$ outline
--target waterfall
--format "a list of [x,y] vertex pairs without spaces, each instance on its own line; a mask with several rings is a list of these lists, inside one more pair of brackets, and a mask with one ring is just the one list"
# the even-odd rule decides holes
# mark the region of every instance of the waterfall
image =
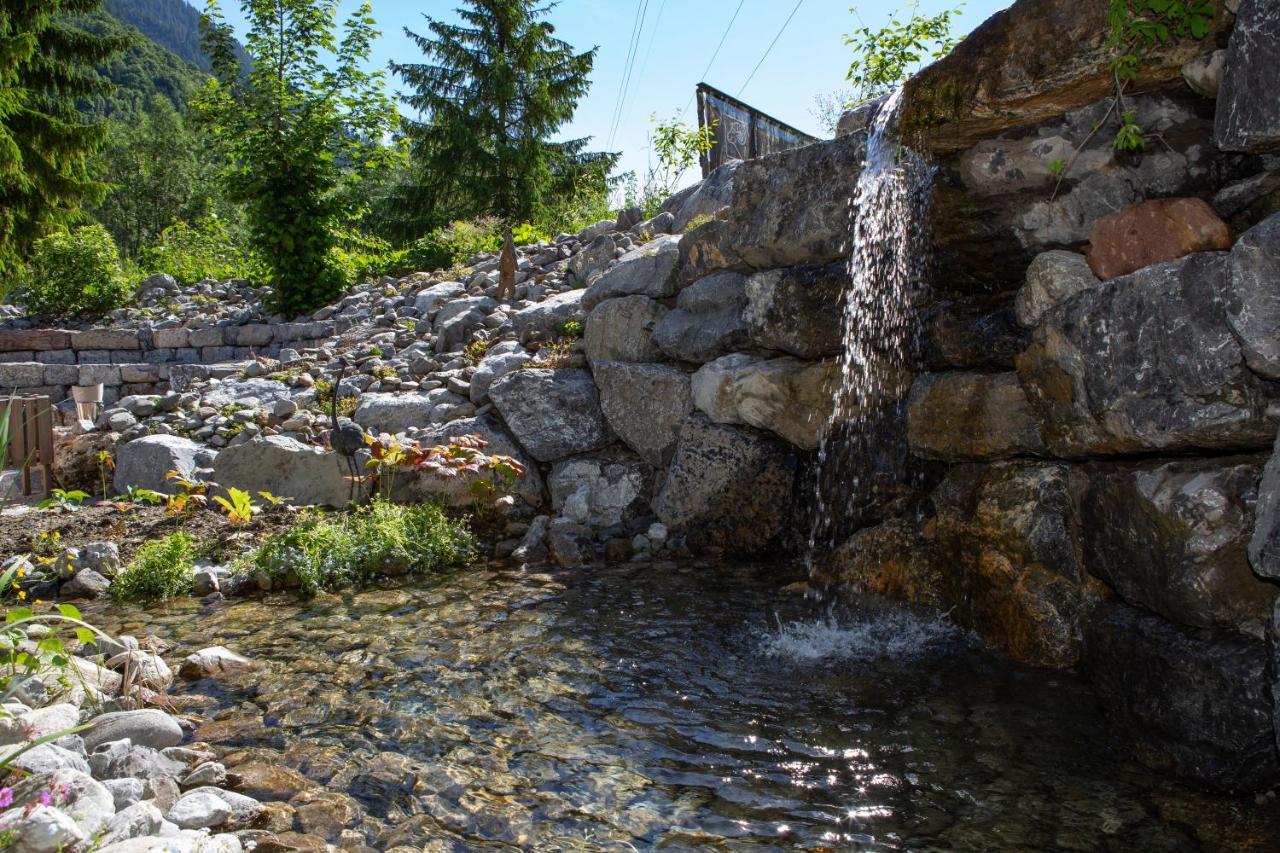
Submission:
[[904,484],[906,463],[905,423],[903,412],[918,343],[916,296],[923,289],[928,256],[927,210],[934,169],[919,155],[899,145],[897,123],[903,93],[900,88],[881,105],[870,128],[864,164],[850,208],[852,241],[849,265],[850,284],[843,309],[843,354],[832,414],[822,430],[815,483],[815,504],[808,549],[811,567],[815,548],[833,546],[838,536],[856,526]]

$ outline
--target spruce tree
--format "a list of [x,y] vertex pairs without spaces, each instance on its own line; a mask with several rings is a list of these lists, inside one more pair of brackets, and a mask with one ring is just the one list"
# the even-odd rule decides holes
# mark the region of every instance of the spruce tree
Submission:
[[126,46],[123,39],[91,33],[80,27],[74,17],[94,12],[101,0],[0,0],[0,280],[9,281],[37,238],[74,218],[84,204],[100,201],[107,186],[91,177],[90,159],[106,140],[106,127],[100,122],[87,121],[77,107],[78,101],[107,93],[111,87],[93,69]]
[[423,51],[425,63],[392,65],[392,69],[413,91],[403,99],[420,117],[406,122],[416,187],[402,194],[407,230],[421,230],[447,219],[496,214],[514,223],[534,217],[555,194],[572,192],[586,181],[603,188],[618,155],[585,152],[589,138],[555,143],[549,139],[572,118],[579,98],[587,92],[596,49],[578,53],[570,45],[554,37],[555,28],[545,19],[553,7],[540,0],[471,0],[457,11],[462,23],[453,25],[427,16],[429,35],[405,32]]

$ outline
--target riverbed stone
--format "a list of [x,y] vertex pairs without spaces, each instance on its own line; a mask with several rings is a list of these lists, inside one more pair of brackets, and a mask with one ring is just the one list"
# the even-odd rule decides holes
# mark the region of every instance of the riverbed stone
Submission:
[[639,295],[661,300],[677,293],[675,273],[679,255],[679,236],[663,236],[627,253],[612,267],[598,278],[582,295],[582,308],[590,313],[604,301],[621,297]]
[[230,816],[230,809],[222,799],[210,791],[200,790],[185,794],[176,802],[165,817],[183,829],[199,829],[220,827]]
[[589,371],[576,369],[523,369],[507,374],[492,385],[489,395],[517,441],[539,462],[552,462],[570,455],[596,450],[611,444],[614,438],[604,418],[597,389]]
[[20,808],[11,809],[0,815],[0,829],[13,834],[15,853],[58,853],[79,848],[89,837],[80,829],[72,818],[59,809],[37,803],[30,811]]
[[223,646],[212,646],[193,653],[184,659],[178,670],[179,676],[190,681],[206,678],[221,678],[237,675],[250,670],[255,666],[252,661]]
[[676,367],[654,364],[637,364],[621,362],[599,362],[593,365],[594,377],[599,389],[602,409],[610,427],[624,443],[653,467],[664,468],[674,452],[682,424],[693,408],[690,374]]
[[1018,374],[1042,420],[1048,449],[1055,455],[1065,458],[1159,451],[1264,449],[1270,447],[1280,421],[1280,386],[1263,381],[1247,368],[1242,348],[1228,327],[1224,310],[1229,258],[1225,253],[1198,253],[1176,261],[1150,267],[1101,287],[1079,293],[1046,315],[1026,352],[1018,358]]
[[152,652],[136,649],[125,651],[110,658],[107,662],[108,667],[118,672],[127,672],[132,683],[157,691],[163,691],[173,683],[173,674],[170,668],[160,656]]
[[1036,256],[1027,270],[1025,283],[1018,293],[1015,302],[1015,309],[1018,323],[1028,329],[1035,328],[1045,313],[1066,299],[1082,291],[1096,287],[1101,283],[1090,268],[1086,257],[1080,253],[1062,250],[1053,250]]
[[134,744],[155,749],[163,749],[181,744],[184,736],[182,729],[174,718],[162,711],[153,708],[105,713],[96,717],[91,722],[91,728],[82,733],[86,748],[91,752],[102,744],[127,738]]
[[1223,251],[1230,249],[1233,241],[1231,230],[1202,198],[1167,198],[1147,200],[1099,218],[1093,224],[1087,258],[1090,269],[1102,281],[1109,281],[1152,265],[1174,260],[1196,252]]
[[1021,455],[1038,455],[1045,451],[1040,422],[1015,373],[951,372],[921,375],[913,385],[908,404],[908,438],[912,452],[923,458],[951,461],[1003,459]]
[[1230,252],[1226,305],[1227,323],[1240,342],[1248,366],[1258,375],[1271,380],[1280,380],[1280,214],[1275,214],[1242,235]]
[[1157,770],[1176,773],[1230,792],[1262,791],[1280,782],[1265,642],[1232,633],[1206,635],[1179,628],[1156,616],[1114,600],[1100,602],[1089,617],[1084,667],[1106,712],[1135,745],[1139,758]]
[[1222,83],[1218,95],[1214,141],[1224,150],[1257,152],[1280,149],[1280,109],[1276,95],[1280,87],[1280,21],[1280,10],[1272,0],[1240,0],[1235,27],[1230,37]]
[[178,488],[172,480],[166,479],[168,472],[177,470],[184,478],[194,478],[194,472],[200,466],[197,457],[209,453],[205,445],[177,435],[148,435],[120,445],[116,451],[114,481],[114,489],[117,494],[125,494],[130,487],[148,489],[167,494],[174,494]]
[[717,547],[735,553],[762,553],[778,539],[786,522],[786,514],[780,510],[791,502],[797,461],[786,444],[770,434],[749,428],[712,423],[701,413],[686,418],[668,476],[655,504],[657,517],[673,531],[683,532],[694,547]]
[[702,279],[680,291],[675,309],[662,316],[654,328],[653,342],[666,356],[679,361],[701,364],[745,347],[749,341],[747,325],[743,318],[743,312],[747,305],[745,277],[735,272],[721,272]]
[[351,500],[351,485],[346,478],[351,475],[341,456],[284,436],[261,436],[245,443],[228,448],[219,453],[214,466],[215,480],[225,488],[234,487],[254,493],[264,490],[289,500],[296,505],[318,505],[341,508]]
[[105,846],[152,835],[160,830],[164,820],[163,814],[151,801],[137,802],[117,812],[110,820],[99,843]]
[[60,789],[65,791],[65,796],[57,797],[53,805],[73,820],[86,836],[92,837],[105,828],[115,812],[114,799],[105,786],[84,772],[67,769],[32,775],[14,785],[13,794],[15,805],[38,801],[41,792]]
[[804,266],[755,274],[746,279],[745,289],[746,303],[742,315],[752,346],[813,360],[840,354],[843,349],[843,331],[844,295],[850,284],[847,264],[842,261],[833,264]]
[[715,423],[746,424],[771,431],[798,447],[810,450],[817,449],[821,433],[832,413],[839,364],[835,361],[811,362],[789,357],[762,359],[743,354],[733,354],[705,365],[692,376],[691,387],[694,405]]
[[662,359],[662,353],[652,341],[654,329],[669,309],[647,296],[637,295],[606,300],[597,304],[586,319],[584,347],[588,360],[593,364],[600,361],[629,362],[654,362]]

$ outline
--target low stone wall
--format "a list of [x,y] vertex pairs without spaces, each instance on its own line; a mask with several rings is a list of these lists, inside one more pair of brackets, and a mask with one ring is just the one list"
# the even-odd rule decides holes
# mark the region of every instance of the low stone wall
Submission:
[[169,389],[172,369],[179,366],[226,364],[262,356],[277,357],[283,348],[302,349],[317,346],[354,325],[348,319],[336,319],[297,323],[261,323],[215,325],[194,329],[180,328],[164,329],[140,328],[135,330],[102,328],[73,331],[53,329],[0,329],[0,389],[28,394],[49,395],[56,403],[69,398],[72,386],[103,384],[106,404],[130,395],[163,393]]

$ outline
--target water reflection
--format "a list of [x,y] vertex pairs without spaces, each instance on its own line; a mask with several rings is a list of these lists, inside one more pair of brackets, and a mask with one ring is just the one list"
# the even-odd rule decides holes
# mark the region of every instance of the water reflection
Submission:
[[208,720],[199,731],[254,794],[286,802],[273,829],[373,850],[573,849],[1165,850],[1230,849],[1268,838],[1259,808],[1202,796],[1132,767],[1112,753],[1089,691],[1072,678],[1032,672],[998,661],[940,619],[869,607],[831,606],[780,593],[779,571],[687,565],[669,570],[629,566],[566,575],[479,570],[411,587],[325,597],[306,604],[282,597],[209,607],[186,601],[154,614],[112,612],[105,621],[125,633],[153,629],[185,650],[221,643],[269,665],[239,683],[188,685],[184,695]]

